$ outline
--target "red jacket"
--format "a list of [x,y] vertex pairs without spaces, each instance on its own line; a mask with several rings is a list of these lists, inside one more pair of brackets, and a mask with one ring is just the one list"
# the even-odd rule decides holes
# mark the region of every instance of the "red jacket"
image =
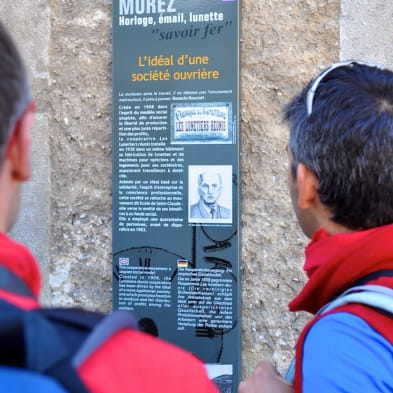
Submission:
[[[219,393],[212,381],[208,379],[203,363],[187,352],[152,336],[130,329],[125,329],[118,332],[95,352],[83,363],[78,371],[82,379],[90,390],[95,393],[135,393],[176,393]],[[41,282],[38,266],[30,252],[22,245],[11,240],[5,234],[0,234],[0,264],[9,269],[23,280],[35,295],[36,299],[21,296],[0,288],[0,298],[1,298],[24,309],[33,309],[39,306],[38,298]]]
[[[350,287],[357,281],[372,273],[387,270],[393,270],[393,224],[365,231],[329,236],[323,229],[316,232],[310,244],[306,249],[306,261],[304,267],[307,273],[309,280],[300,293],[289,305],[291,311],[305,310],[314,314],[323,306]],[[362,318],[371,326],[393,344],[393,322],[392,318],[363,305],[355,304],[349,304],[330,311],[329,313],[346,311]],[[327,314],[323,314],[310,321],[303,330],[298,340],[296,348],[295,392],[300,393],[302,389],[302,367],[303,345],[309,330],[315,322]],[[380,277],[366,282],[370,284],[375,284],[393,288],[393,277]]]

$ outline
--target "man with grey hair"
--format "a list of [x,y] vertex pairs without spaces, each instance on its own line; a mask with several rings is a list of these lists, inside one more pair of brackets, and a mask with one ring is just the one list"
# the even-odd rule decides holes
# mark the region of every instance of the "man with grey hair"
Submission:
[[198,191],[200,198],[197,204],[190,205],[190,217],[193,219],[230,219],[230,210],[218,204],[218,200],[221,195],[223,187],[222,186],[222,179],[219,173],[212,171],[206,171],[198,175]]
[[323,71],[300,92],[285,108],[285,117],[289,125],[288,157],[289,161],[288,185],[294,210],[301,228],[310,241],[305,250],[304,268],[308,279],[303,288],[289,304],[290,312],[307,311],[314,316],[303,329],[297,341],[295,359],[284,380],[269,362],[261,361],[252,375],[239,386],[239,393],[329,393],[356,392],[379,393],[393,391],[393,315],[392,311],[393,293],[393,72],[378,65],[350,60],[333,64]]

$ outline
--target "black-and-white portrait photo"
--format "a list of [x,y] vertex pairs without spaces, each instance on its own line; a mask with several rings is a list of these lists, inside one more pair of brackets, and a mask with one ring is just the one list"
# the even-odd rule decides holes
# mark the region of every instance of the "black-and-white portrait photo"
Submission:
[[205,166],[189,166],[189,222],[198,223],[232,223],[232,166],[228,165],[207,165]]

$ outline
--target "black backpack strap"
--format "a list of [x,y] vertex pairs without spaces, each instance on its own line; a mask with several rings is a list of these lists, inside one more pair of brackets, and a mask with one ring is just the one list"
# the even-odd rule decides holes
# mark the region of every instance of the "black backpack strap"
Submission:
[[[45,373],[52,376],[58,380],[71,392],[88,392],[85,390],[81,390],[80,379],[76,371],[79,366],[97,349],[105,342],[117,332],[123,329],[138,329],[137,322],[131,313],[127,311],[116,311],[108,315],[81,309],[69,309],[37,309],[32,313],[43,315],[48,319],[47,322],[56,333],[61,342],[55,344],[64,347],[67,351],[67,357],[46,370]],[[40,348],[33,348],[32,351],[38,351]]]
[[75,368],[79,367],[92,353],[117,332],[123,329],[129,329],[138,330],[138,324],[131,312],[118,310],[108,315],[100,313],[77,308],[42,308],[34,311],[43,315],[53,324],[64,342],[72,354],[72,363]]
[[94,328],[105,316],[104,314],[97,312],[89,311],[79,308],[40,308],[33,311],[34,312],[44,316],[54,327],[57,331],[63,342],[71,354],[71,358],[76,353]]
[[[127,311],[116,311],[106,316],[100,313],[72,308],[41,308],[30,311],[23,310],[5,301],[0,298],[0,364],[26,368],[55,378],[68,390],[73,393],[88,393],[76,370],[79,365],[107,340],[117,332],[123,329],[138,329],[138,325],[132,314]],[[0,288],[20,295],[35,298],[27,285],[16,275],[6,268],[0,265]]]
[[79,367],[93,352],[112,336],[117,332],[123,329],[131,329],[138,330],[138,325],[135,319],[131,313],[127,311],[120,311],[115,311],[108,315],[97,324],[73,357],[72,363],[75,368]]
[[76,393],[88,393],[87,389],[72,366],[71,361],[71,355],[58,333],[51,323],[37,313],[28,311],[22,310],[0,299],[0,364],[25,368],[36,372],[45,374],[58,380],[69,392]]

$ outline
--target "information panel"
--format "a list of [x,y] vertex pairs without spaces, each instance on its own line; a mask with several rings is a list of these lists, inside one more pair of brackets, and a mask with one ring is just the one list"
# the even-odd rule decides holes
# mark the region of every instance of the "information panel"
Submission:
[[113,297],[114,309],[132,310],[142,330],[174,343],[195,354],[205,362],[209,374],[223,392],[236,392],[240,377],[240,340],[239,193],[239,22],[239,2],[235,0],[113,0]]

